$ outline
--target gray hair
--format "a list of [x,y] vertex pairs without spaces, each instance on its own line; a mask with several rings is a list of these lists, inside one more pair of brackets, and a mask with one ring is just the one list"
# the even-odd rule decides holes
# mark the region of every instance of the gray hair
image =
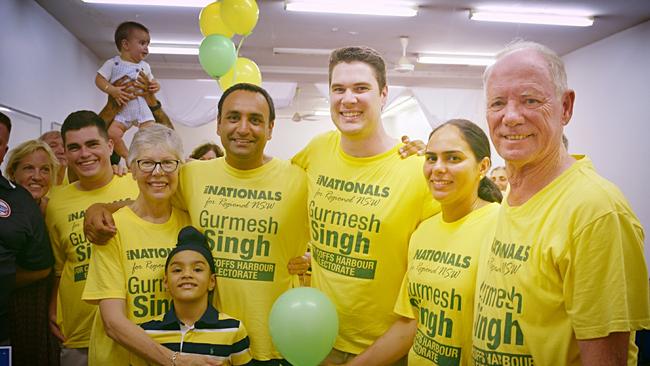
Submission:
[[182,142],[178,134],[173,130],[160,124],[155,124],[148,127],[140,128],[134,136],[130,146],[127,161],[128,166],[131,167],[131,166],[135,160],[148,150],[154,148],[162,148],[167,150],[183,163],[183,149]]
[[[559,99],[568,88],[567,79],[564,63],[560,57],[551,49],[541,44],[535,42],[519,40],[515,40],[509,44],[496,55],[496,62],[508,55],[521,50],[533,50],[540,54],[547,64],[547,68],[550,74],[553,83],[555,87],[556,95]],[[487,67],[483,75],[483,83],[485,87],[494,64]]]

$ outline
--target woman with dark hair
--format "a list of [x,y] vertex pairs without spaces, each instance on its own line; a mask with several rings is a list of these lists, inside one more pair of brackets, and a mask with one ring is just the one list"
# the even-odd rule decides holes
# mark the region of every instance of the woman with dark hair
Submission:
[[194,149],[190,155],[190,159],[201,160],[209,160],[218,158],[224,156],[224,153],[220,146],[211,142],[208,142],[198,146]]
[[469,121],[461,119],[453,119],[437,127],[430,135],[425,154],[426,158],[423,171],[433,197],[441,206],[442,212],[422,222],[410,238],[407,270],[394,310],[400,317],[387,332],[362,354],[350,361],[347,365],[390,365],[399,360],[408,353],[408,365],[471,364],[472,320],[476,272],[479,253],[495,227],[498,209],[502,196],[497,186],[486,177],[490,167],[490,145],[487,137],[480,127]]

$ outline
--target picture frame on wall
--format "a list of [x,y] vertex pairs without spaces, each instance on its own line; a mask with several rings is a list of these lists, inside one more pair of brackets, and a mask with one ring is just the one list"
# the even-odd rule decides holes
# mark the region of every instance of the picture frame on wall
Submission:
[[50,129],[53,130],[60,131],[62,126],[62,124],[58,122],[51,122],[51,126]]

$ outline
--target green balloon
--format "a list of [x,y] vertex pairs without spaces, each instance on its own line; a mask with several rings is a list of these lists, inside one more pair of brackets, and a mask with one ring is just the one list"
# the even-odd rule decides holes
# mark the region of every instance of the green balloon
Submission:
[[214,78],[219,77],[227,73],[234,64],[236,59],[236,51],[233,42],[227,37],[217,34],[213,34],[204,38],[199,48],[199,60],[201,65],[208,75]]
[[335,307],[325,294],[314,288],[302,287],[292,289],[286,292],[276,300],[271,310],[269,318],[269,327],[271,336],[275,346],[285,359],[295,366],[317,366],[331,351],[338,333],[338,319]]

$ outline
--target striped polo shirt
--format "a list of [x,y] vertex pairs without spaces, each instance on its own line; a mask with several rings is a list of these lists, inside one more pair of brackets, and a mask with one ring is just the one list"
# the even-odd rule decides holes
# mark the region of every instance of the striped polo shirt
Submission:
[[200,319],[191,327],[186,326],[180,322],[175,313],[174,306],[163,316],[140,325],[151,338],[173,351],[182,353],[207,355],[221,361],[227,360],[233,365],[248,365],[252,359],[249,349],[249,339],[245,328],[242,322],[223,313],[218,312],[210,303],[207,309]]

